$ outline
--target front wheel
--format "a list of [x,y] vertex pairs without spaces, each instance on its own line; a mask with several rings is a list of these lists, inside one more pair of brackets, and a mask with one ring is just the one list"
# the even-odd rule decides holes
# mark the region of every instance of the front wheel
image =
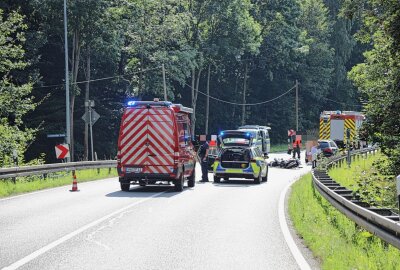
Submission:
[[194,187],[195,185],[195,177],[196,179],[195,169],[193,169],[192,173],[188,178],[188,187]]
[[267,182],[268,178],[268,165],[266,168],[266,173],[265,177],[262,177],[262,182]]
[[174,182],[175,187],[175,191],[180,192],[184,191],[183,190],[184,184],[184,172],[183,170],[179,178],[180,179],[175,180],[175,184]]

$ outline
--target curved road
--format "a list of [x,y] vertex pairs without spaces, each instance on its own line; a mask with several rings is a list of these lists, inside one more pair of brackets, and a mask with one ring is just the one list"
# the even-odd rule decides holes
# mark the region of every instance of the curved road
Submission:
[[[181,193],[174,192],[172,186],[143,187],[131,187],[131,192],[121,192],[116,178],[79,184],[80,192],[72,193],[67,190],[71,187],[63,187],[17,197],[0,201],[0,268],[11,269],[216,269],[300,269],[289,249],[282,232],[278,216],[279,200],[281,193],[289,183],[311,169],[308,165],[303,168],[290,170],[270,168],[268,182],[256,185],[249,181],[235,180],[218,184],[208,183],[196,183],[195,188],[187,188]],[[200,171],[197,167],[197,178],[200,179]],[[274,154],[271,158],[282,155]]]

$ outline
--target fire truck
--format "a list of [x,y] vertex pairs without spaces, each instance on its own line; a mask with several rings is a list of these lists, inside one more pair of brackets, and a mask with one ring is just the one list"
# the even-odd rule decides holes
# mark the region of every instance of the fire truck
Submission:
[[347,130],[349,130],[350,139],[350,144],[355,143],[357,146],[360,139],[358,136],[358,131],[362,124],[365,119],[365,117],[362,113],[353,111],[323,111],[320,116],[319,140],[326,140],[330,139],[336,142],[339,148],[343,148],[347,141]]

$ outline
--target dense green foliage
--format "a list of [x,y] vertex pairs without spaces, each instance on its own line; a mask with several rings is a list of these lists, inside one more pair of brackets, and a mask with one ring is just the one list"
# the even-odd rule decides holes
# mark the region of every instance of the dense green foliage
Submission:
[[20,72],[29,65],[24,59],[24,50],[23,46],[26,40],[24,33],[26,26],[23,22],[24,17],[14,10],[8,14],[4,14],[2,9],[0,9],[0,166],[13,164],[12,156],[19,156],[20,162],[22,162],[23,156],[29,143],[32,142],[35,130],[25,126],[22,119],[27,113],[35,108],[35,104],[31,95],[33,80],[29,77],[21,76]]
[[358,87],[363,98],[368,101],[365,109],[368,121],[365,127],[366,133],[370,135],[371,139],[380,143],[383,151],[389,158],[389,169],[394,174],[400,174],[400,87],[400,2],[395,0],[382,1],[374,0],[367,0],[363,1],[346,1],[342,11],[343,15],[349,17],[362,16],[362,28],[357,34],[358,40],[364,43],[372,44],[373,48],[363,53],[366,61],[355,66],[350,72],[349,76]]
[[[87,127],[81,119],[86,110],[84,105],[86,100],[93,99],[96,103],[95,110],[102,116],[94,126],[94,146],[99,158],[111,158],[115,157],[121,110],[127,98],[148,100],[157,97],[163,98],[163,83],[161,65],[165,66],[168,99],[194,108],[196,113],[192,118],[196,133],[201,134],[208,130],[212,135],[223,129],[235,128],[242,123],[268,125],[272,127],[271,136],[273,144],[285,142],[286,130],[295,127],[295,90],[285,93],[299,80],[300,130],[317,129],[319,113],[323,110],[358,110],[359,100],[346,75],[352,66],[362,61],[361,53],[367,46],[357,43],[353,37],[360,24],[360,20],[337,15],[347,1],[321,0],[262,1],[258,0],[156,0],[152,1],[126,0],[89,0],[84,1],[67,1],[68,7],[69,69],[71,85],[71,120],[74,160],[88,159]],[[20,111],[20,130],[39,129],[36,138],[26,152],[27,141],[21,142],[25,148],[20,150],[30,160],[45,152],[47,162],[54,162],[54,145],[63,141],[47,138],[47,134],[65,133],[65,106],[63,24],[63,2],[56,0],[4,0],[0,4],[6,18],[17,13],[24,28],[18,27],[18,22],[11,22],[16,26],[14,38],[18,35],[25,36],[26,42],[18,42],[20,58],[11,61],[29,63],[24,70],[19,70],[15,85],[21,87],[28,82],[34,82],[32,93],[42,103],[32,112]],[[276,100],[254,106],[246,106],[244,114],[241,103],[250,104],[274,99],[279,96]],[[32,140],[32,133],[27,132],[25,138]],[[206,93],[208,89],[211,97],[207,100]],[[209,101],[209,115],[205,112]]]
[[400,254],[399,250],[385,243],[375,236],[364,230],[338,211],[326,200],[325,200],[313,186],[311,174],[304,176],[292,186],[292,190],[289,202],[289,213],[292,220],[297,231],[304,240],[305,244],[310,248],[315,256],[321,260],[321,268],[331,270],[336,269],[340,270],[347,269],[399,269],[398,260]]

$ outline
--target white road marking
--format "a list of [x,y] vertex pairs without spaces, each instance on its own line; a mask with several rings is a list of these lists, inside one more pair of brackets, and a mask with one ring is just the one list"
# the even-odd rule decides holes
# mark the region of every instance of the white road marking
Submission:
[[10,270],[17,269],[22,266],[38,257],[43,254],[63,243],[79,234],[116,215],[122,213],[130,208],[147,201],[164,193],[170,190],[168,190],[161,192],[157,193],[149,197],[133,203],[118,210],[109,214],[90,223],[68,234],[49,244],[41,248],[21,259],[15,262],[7,267],[3,268],[3,270]]
[[311,268],[307,261],[305,259],[295,243],[293,238],[292,237],[287,224],[285,214],[285,197],[287,192],[292,184],[296,182],[298,179],[288,184],[282,192],[281,192],[279,200],[279,206],[278,210],[279,220],[280,226],[286,242],[292,254],[295,259],[301,270],[311,270]]

